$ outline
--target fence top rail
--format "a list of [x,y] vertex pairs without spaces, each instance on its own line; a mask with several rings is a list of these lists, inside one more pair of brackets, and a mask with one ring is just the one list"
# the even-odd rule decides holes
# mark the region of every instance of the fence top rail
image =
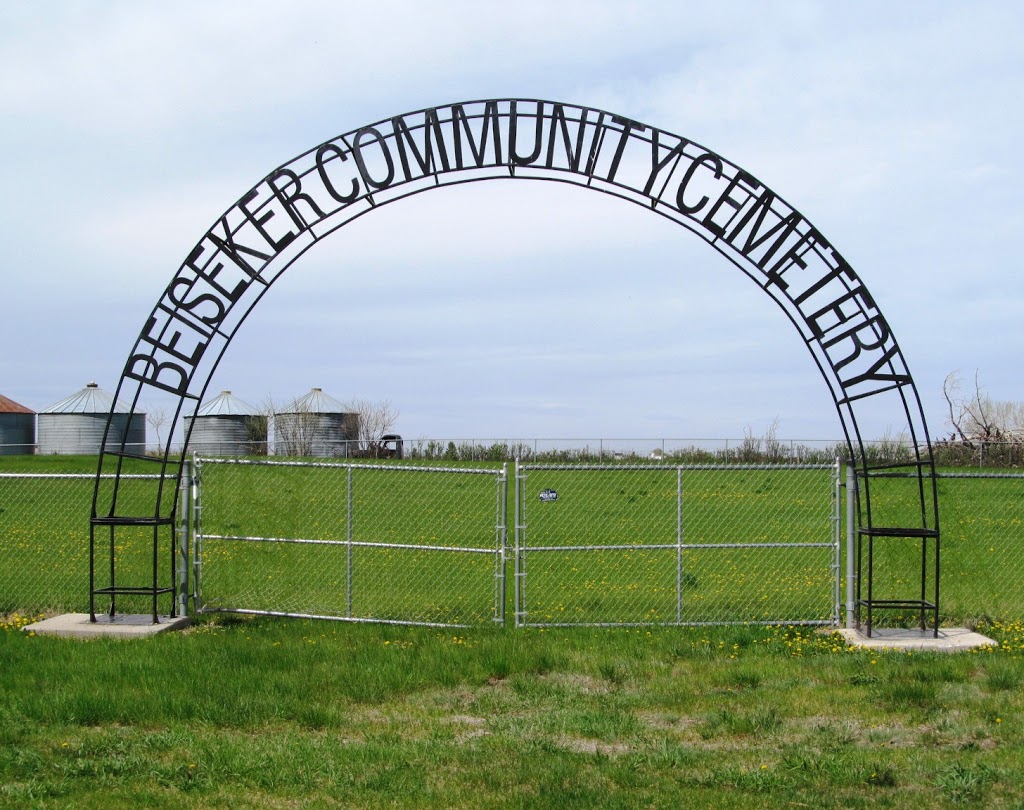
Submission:
[[246,466],[334,469],[354,469],[384,471],[401,471],[470,474],[500,476],[505,472],[504,468],[471,468],[425,465],[397,464],[390,463],[382,464],[346,462],[280,461],[245,459],[212,458],[195,456],[196,464],[207,465],[212,464]]
[[1024,473],[996,473],[974,472],[967,473],[941,472],[937,472],[935,477],[940,478],[965,479],[1024,479]]
[[[1024,479],[1024,473],[967,472],[936,471],[935,478],[942,479]],[[916,473],[902,472],[886,472],[884,473],[871,473],[871,479],[885,478],[918,479]]]
[[[0,479],[59,479],[63,480],[70,479],[95,480],[97,476],[93,473],[0,473]],[[123,480],[131,479],[158,480],[163,477],[158,474],[122,474],[118,477]],[[103,480],[113,480],[119,476],[112,474],[104,474],[99,477]],[[177,478],[176,474],[166,476],[166,478]]]
[[517,468],[524,471],[529,470],[557,471],[562,470],[571,471],[575,470],[584,471],[763,471],[786,470],[836,470],[836,464],[767,464],[763,463],[751,464],[639,464],[635,463],[587,464],[560,463],[553,464],[518,463]]

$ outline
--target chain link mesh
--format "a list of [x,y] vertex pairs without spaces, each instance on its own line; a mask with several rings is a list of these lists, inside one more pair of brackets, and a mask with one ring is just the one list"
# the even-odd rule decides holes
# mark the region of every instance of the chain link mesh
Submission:
[[[524,513],[522,618],[528,623],[675,622],[682,611],[684,621],[767,621],[770,606],[780,615],[826,618],[830,559],[825,548],[772,548],[770,542],[827,535],[829,491],[824,471],[771,472],[754,469],[682,469],[682,556],[675,549],[675,468],[623,474],[621,482],[599,472],[526,468],[521,496]],[[388,465],[353,470],[353,567],[346,552],[348,511],[346,465],[244,468],[207,460],[201,463],[205,492],[201,534],[278,537],[279,542],[200,538],[207,604],[258,610],[419,621],[488,622],[504,610],[498,595],[503,569],[497,536],[504,530],[497,471],[410,470]],[[0,473],[0,612],[86,611],[88,607],[88,518],[95,476],[60,472],[43,474]],[[942,526],[941,613],[945,621],[963,622],[978,618],[1014,620],[1024,616],[1024,475],[941,473],[938,479]],[[877,543],[876,587],[898,598],[916,589],[920,566],[919,546],[906,542]],[[555,488],[559,501],[540,502],[539,491]],[[487,549],[487,553],[439,550],[444,546]],[[604,551],[568,548],[605,544]],[[353,581],[351,610],[347,591],[350,571]],[[594,485],[585,489],[578,481],[589,475]],[[287,543],[284,539],[308,539],[322,543]],[[746,548],[721,547],[729,543],[750,543]]]
[[942,528],[941,577],[943,612],[966,618],[1014,619],[1024,617],[1024,475],[998,476],[980,474],[960,475],[943,474],[939,480]]
[[259,462],[204,460],[198,463],[202,494],[197,547],[201,568],[204,609],[314,615],[355,620],[439,624],[477,624],[501,619],[503,607],[504,479],[503,470],[438,468],[391,465]]
[[88,609],[88,574],[89,520],[95,480],[95,475],[50,473],[46,474],[0,474],[0,613],[23,611],[84,611]]
[[[33,474],[19,473],[0,474],[0,614],[16,610],[32,612],[86,612],[89,607],[89,522],[96,479],[95,474],[54,472]],[[123,581],[147,582],[151,575],[151,531],[138,538],[125,531],[117,535],[115,547],[118,575]],[[122,475],[126,500],[131,498],[133,485],[150,486],[159,478],[151,475]],[[97,538],[98,567],[102,575],[109,565],[108,542],[101,533]],[[102,486],[112,486],[113,476],[104,476]],[[131,597],[123,597],[124,605],[135,604]],[[169,563],[161,557],[160,564],[165,567]],[[145,501],[152,510],[152,498]]]
[[624,624],[689,624],[800,621],[832,621],[836,619],[837,514],[835,466],[765,467],[586,466],[524,465],[517,470],[519,514],[516,536],[516,622],[521,625]]
[[[937,475],[941,526],[940,615],[968,622],[978,619],[1020,619],[1024,613],[1024,475],[1015,474],[942,472]],[[915,595],[920,592],[922,550],[920,541],[905,538],[877,539],[874,544],[875,599],[897,599]],[[879,500],[887,510],[916,520],[915,510],[919,509],[915,479],[891,479],[872,484],[872,501]],[[918,617],[910,611],[885,611],[875,613],[878,626],[913,623]],[[929,545],[928,588],[932,580],[932,550]]]

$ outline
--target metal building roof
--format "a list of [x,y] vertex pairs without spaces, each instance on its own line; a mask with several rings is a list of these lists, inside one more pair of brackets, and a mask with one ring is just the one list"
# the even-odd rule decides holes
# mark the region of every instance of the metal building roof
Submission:
[[[61,401],[52,405],[39,413],[46,414],[91,413],[109,413],[114,402],[113,396],[107,392],[99,388],[95,382],[90,382],[81,390]],[[119,413],[128,413],[131,409],[122,403],[118,402],[113,410]]]
[[33,414],[34,411],[0,394],[0,413],[29,414]]
[[258,411],[247,403],[234,396],[230,390],[224,390],[213,399],[204,404],[196,413],[197,417],[216,416],[252,416],[257,415]]
[[287,408],[279,413],[305,413],[328,414],[343,414],[347,412],[345,405],[336,399],[324,393],[321,388],[312,388],[310,392],[286,407]]

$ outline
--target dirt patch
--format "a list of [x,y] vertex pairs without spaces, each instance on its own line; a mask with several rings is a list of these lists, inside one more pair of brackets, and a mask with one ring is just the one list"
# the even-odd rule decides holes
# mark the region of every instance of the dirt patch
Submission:
[[608,743],[592,739],[563,737],[554,742],[558,746],[576,753],[595,755],[600,754],[611,757],[630,752],[629,746],[623,743]]
[[490,731],[486,728],[487,722],[486,718],[468,715],[454,715],[447,719],[451,724],[462,727],[464,730],[457,732],[454,739],[458,743],[462,743],[489,735]]
[[604,694],[610,692],[610,686],[606,681],[582,674],[571,674],[555,673],[544,677],[551,681],[565,687],[570,688],[584,694]]

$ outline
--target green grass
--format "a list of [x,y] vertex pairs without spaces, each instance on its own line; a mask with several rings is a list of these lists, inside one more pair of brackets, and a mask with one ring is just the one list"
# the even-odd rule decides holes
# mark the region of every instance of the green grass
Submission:
[[33,636],[17,629],[26,619],[9,616],[0,629],[0,806],[9,807],[512,807],[759,807],[1018,807],[1024,800],[1024,694],[1017,688],[1024,666],[1024,624],[988,624],[982,629],[1002,643],[995,651],[957,654],[849,651],[837,639],[797,626],[776,627],[442,631],[437,629],[270,619],[204,619],[190,630],[139,641],[76,641]]

